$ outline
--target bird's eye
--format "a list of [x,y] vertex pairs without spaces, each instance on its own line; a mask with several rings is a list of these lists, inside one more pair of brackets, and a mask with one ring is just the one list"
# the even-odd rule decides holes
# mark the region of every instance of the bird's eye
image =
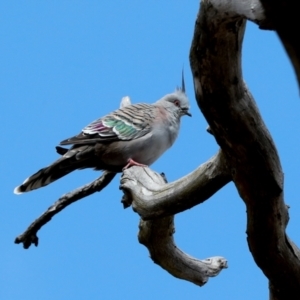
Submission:
[[175,100],[174,103],[175,106],[179,107],[180,105],[180,104],[179,100]]

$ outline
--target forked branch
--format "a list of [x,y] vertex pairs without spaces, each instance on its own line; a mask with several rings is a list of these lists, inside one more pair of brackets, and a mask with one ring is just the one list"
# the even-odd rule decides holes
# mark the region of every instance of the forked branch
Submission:
[[[204,201],[206,196],[221,187],[230,180],[230,176],[226,175],[221,176],[223,165],[220,160],[221,156],[221,152],[207,163],[201,166],[192,173],[170,184],[166,184],[162,176],[147,168],[133,167],[124,171],[121,181],[121,188],[125,193],[126,203],[131,204],[144,216],[156,218],[152,220],[140,220],[139,231],[138,237],[140,242],[148,248],[152,260],[175,277],[189,281],[200,286],[204,285],[210,277],[218,275],[221,270],[227,267],[227,260],[219,256],[200,260],[192,257],[180,250],[176,245],[174,241],[173,235],[175,231],[174,222],[174,216],[170,215],[170,211],[180,211],[191,207]],[[220,184],[217,174],[223,178],[223,185]],[[195,182],[201,185],[196,188]],[[200,200],[196,200],[197,193]],[[204,191],[202,196],[201,189]],[[191,197],[192,201],[188,198]]]

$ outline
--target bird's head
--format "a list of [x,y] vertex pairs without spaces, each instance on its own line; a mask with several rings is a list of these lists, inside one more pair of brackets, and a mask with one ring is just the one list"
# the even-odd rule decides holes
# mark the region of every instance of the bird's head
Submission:
[[182,85],[181,87],[176,89],[175,92],[166,95],[155,103],[164,106],[167,110],[172,112],[176,115],[180,117],[185,115],[192,116],[189,110],[190,107],[188,98],[185,92],[185,86],[183,72],[182,75]]

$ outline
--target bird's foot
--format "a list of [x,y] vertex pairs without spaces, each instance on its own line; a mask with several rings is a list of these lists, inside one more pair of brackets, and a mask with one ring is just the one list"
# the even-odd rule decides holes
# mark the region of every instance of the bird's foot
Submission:
[[146,166],[148,165],[141,164],[131,159],[128,159],[127,164],[123,169],[124,170],[130,168],[132,166],[148,167]]

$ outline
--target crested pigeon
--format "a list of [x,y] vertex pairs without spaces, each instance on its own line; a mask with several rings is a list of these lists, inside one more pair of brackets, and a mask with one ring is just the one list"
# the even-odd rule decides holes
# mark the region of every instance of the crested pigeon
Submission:
[[142,103],[130,105],[122,103],[121,108],[101,118],[94,121],[88,125],[77,135],[61,142],[60,145],[72,145],[70,149],[62,147],[56,147],[57,153],[63,155],[49,166],[40,170],[28,178],[19,186],[14,189],[14,194],[20,194],[45,186],[58,179],[77,169],[92,168],[96,170],[107,170],[113,172],[119,172],[133,165],[144,166],[150,165],[158,159],[167,149],[171,147],[178,135],[181,117],[185,115],[191,116],[189,109],[189,102],[185,92],[184,79],[182,76],[182,87],[175,90],[175,92],[166,95],[153,104],[148,104]]

